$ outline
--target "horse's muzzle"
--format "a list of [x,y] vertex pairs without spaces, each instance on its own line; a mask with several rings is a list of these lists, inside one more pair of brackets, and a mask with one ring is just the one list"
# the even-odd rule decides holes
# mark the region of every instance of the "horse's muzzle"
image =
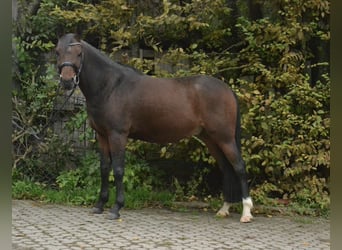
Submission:
[[62,78],[61,76],[60,79],[60,85],[66,90],[70,90],[76,87],[77,85],[77,77],[76,75],[72,78],[67,80]]

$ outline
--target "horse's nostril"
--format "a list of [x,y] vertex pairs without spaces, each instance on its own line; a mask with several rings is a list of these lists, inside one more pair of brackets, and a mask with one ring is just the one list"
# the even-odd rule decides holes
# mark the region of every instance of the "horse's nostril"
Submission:
[[60,83],[63,88],[67,90],[71,90],[73,88],[74,84],[74,83],[73,79],[70,79],[66,80],[61,77],[60,79]]

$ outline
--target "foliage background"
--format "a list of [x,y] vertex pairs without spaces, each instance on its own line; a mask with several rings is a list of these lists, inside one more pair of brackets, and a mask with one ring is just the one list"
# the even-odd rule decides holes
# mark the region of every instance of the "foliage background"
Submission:
[[[242,117],[242,149],[248,172],[252,197],[258,204],[298,204],[314,210],[325,211],[329,208],[330,130],[329,18],[330,14],[330,1],[324,0],[252,0],[246,1],[234,0],[41,0],[17,0],[17,14],[13,23],[13,90],[13,178],[18,181],[29,180],[62,189],[70,185],[82,187],[83,169],[90,172],[97,159],[86,153],[75,152],[70,141],[60,138],[49,128],[44,140],[38,140],[40,131],[49,120],[57,93],[57,83],[53,55],[53,48],[60,33],[77,32],[86,40],[114,59],[133,66],[147,74],[165,77],[205,74],[212,75],[223,80],[232,87],[239,97]],[[129,143],[128,150],[132,157],[127,159],[129,176],[125,183],[129,190],[135,190],[139,187],[162,190],[172,185],[175,200],[199,196],[218,195],[219,186],[211,185],[219,177],[214,160],[200,141],[191,137],[177,144],[159,145],[149,144],[138,141]],[[81,109],[68,124],[70,131],[81,126],[86,119],[85,113]],[[154,51],[154,59],[141,57],[141,49]],[[156,171],[155,165],[172,165],[175,172],[168,172],[163,168]],[[186,162],[191,172],[182,178],[186,168],[176,168]],[[90,133],[79,138],[94,144]],[[97,177],[91,174],[95,186]],[[96,195],[89,196],[91,202]],[[94,152],[95,145],[89,149]],[[155,160],[161,157],[165,161]]]

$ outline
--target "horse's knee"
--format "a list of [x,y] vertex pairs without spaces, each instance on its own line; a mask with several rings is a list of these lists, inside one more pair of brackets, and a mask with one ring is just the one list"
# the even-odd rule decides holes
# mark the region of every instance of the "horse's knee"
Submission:
[[108,189],[106,190],[102,190],[100,193],[100,198],[103,203],[104,203],[108,202],[109,198],[109,193]]
[[124,172],[124,168],[120,166],[121,167],[114,167],[113,170],[115,181],[122,182],[123,180]]

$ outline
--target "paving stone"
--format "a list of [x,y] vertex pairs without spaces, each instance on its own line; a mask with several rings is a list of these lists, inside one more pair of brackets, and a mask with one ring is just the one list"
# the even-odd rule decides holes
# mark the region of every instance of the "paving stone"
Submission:
[[281,216],[274,216],[270,218],[257,215],[252,223],[242,225],[239,221],[240,215],[232,213],[227,219],[217,219],[214,213],[206,212],[195,213],[191,212],[175,212],[164,209],[121,210],[121,221],[106,220],[107,210],[104,214],[96,215],[91,214],[89,208],[57,205],[53,204],[44,204],[34,201],[12,200],[12,249],[17,250],[41,249],[56,250],[72,249],[85,250],[91,249],[98,250],[121,249],[127,250],[144,249],[163,250],[167,249],[176,250],[199,250],[206,249],[210,250],[253,249],[290,249],[330,249],[330,227],[329,220],[318,218],[302,218],[298,219]]

